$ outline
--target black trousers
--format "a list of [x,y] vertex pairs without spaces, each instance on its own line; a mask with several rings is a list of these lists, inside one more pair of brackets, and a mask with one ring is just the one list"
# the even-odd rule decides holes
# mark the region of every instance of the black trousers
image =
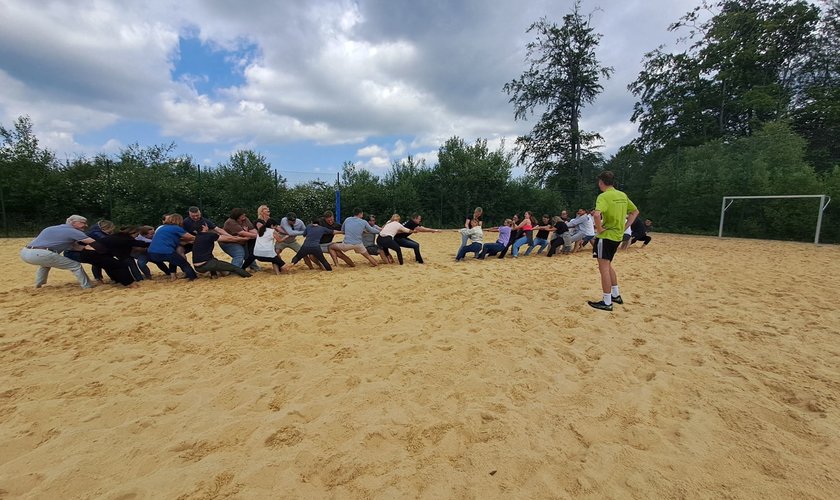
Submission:
[[400,246],[394,238],[390,236],[379,236],[377,239],[377,244],[382,250],[386,256],[390,256],[389,250],[393,250],[397,255],[398,261],[401,266],[404,262],[402,252]]
[[419,243],[414,241],[407,237],[405,238],[394,239],[400,247],[411,248],[414,252],[416,261],[422,264],[423,260],[419,250],[420,246]]
[[323,268],[327,271],[332,271],[332,268],[324,256],[324,254],[319,245],[310,247],[306,246],[302,246],[301,248],[292,259],[291,263],[295,264],[304,258],[304,256],[310,255],[315,257]]
[[231,272],[243,277],[249,277],[252,275],[243,269],[235,266],[228,262],[221,261],[213,257],[212,259],[199,266],[194,267],[196,271],[201,273],[210,272]]
[[118,282],[125,286],[132,284],[135,281],[126,263],[109,254],[103,254],[90,250],[84,250],[80,252],[80,262],[89,264],[100,267],[108,275],[111,280]]
[[278,256],[272,257],[266,257],[256,256],[252,254],[248,255],[244,261],[241,268],[246,270],[255,260],[261,262],[269,262],[277,265],[282,268],[286,263]]

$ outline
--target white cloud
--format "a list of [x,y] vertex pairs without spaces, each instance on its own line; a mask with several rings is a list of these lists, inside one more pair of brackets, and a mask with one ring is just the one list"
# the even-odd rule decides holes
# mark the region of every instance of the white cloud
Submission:
[[119,151],[124,148],[124,144],[120,140],[112,138],[105,142],[99,149],[102,153],[109,154],[120,152]]
[[387,155],[387,151],[380,146],[376,145],[372,145],[364,147],[358,150],[356,154],[361,157],[368,157],[383,156]]
[[[471,142],[480,137],[494,142],[505,136],[510,149],[516,136],[529,130],[533,122],[516,122],[501,86],[523,72],[527,25],[544,15],[559,23],[572,6],[547,0],[531,2],[499,1],[489,10],[484,1],[472,0],[449,4],[387,0],[320,0],[306,3],[265,1],[248,2],[248,8],[225,0],[153,0],[145,5],[102,0],[83,6],[67,0],[48,3],[0,0],[4,18],[0,41],[0,120],[10,124],[18,115],[29,114],[44,145],[64,153],[101,151],[138,138],[120,137],[106,144],[78,144],[76,137],[123,121],[155,124],[167,140],[217,144],[227,151],[235,144],[248,144],[253,150],[302,140],[326,145],[367,143],[386,136],[408,137],[388,146],[361,146],[357,153],[374,169],[410,155],[436,159],[438,146],[454,135]],[[609,2],[592,17],[596,31],[604,34],[598,53],[605,65],[615,66],[617,72],[595,104],[584,110],[583,124],[605,136],[608,154],[635,135],[635,126],[628,121],[635,98],[625,89],[640,69],[643,53],[675,38],[664,28],[695,5],[696,1],[648,2]],[[195,88],[202,76],[171,77],[180,34],[196,34],[209,45],[234,51],[251,43],[257,48],[253,57],[232,56],[245,81],[240,85],[201,95]],[[586,2],[584,13],[596,4]]]
[[358,166],[365,169],[369,170],[377,174],[383,173],[381,171],[388,169],[392,165],[391,159],[387,156],[374,156],[364,161],[358,162]]

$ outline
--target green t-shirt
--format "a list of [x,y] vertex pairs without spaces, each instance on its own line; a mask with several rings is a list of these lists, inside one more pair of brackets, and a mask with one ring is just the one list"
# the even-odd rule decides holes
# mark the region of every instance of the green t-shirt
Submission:
[[638,209],[625,193],[614,188],[610,187],[598,196],[596,202],[596,210],[601,212],[603,232],[597,235],[599,238],[617,241],[622,241],[627,215]]

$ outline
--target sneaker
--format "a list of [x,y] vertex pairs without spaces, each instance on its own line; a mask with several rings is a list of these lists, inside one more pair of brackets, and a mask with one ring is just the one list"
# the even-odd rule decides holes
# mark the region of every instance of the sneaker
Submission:
[[612,311],[613,307],[610,303],[610,305],[606,304],[603,300],[597,302],[591,301],[587,301],[588,305],[589,305],[594,308],[607,311]]
[[621,296],[619,295],[620,296],[616,296],[612,297],[612,302],[615,303],[619,304],[623,304],[623,300]]

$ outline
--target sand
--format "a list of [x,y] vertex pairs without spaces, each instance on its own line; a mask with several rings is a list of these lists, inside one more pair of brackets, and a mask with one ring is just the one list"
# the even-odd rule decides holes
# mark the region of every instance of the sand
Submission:
[[83,292],[67,271],[53,270],[48,287],[33,289],[34,267],[21,262],[16,253],[28,240],[0,240],[0,497],[7,498],[708,498],[836,498],[840,488],[840,286],[840,247],[657,234],[649,248],[623,251],[616,259],[625,304],[608,313],[589,308],[584,300],[599,298],[596,265],[588,254],[453,263],[457,233],[417,234],[428,263],[371,268],[357,255],[355,270],[342,266],[332,273],[309,271],[303,266],[280,278],[266,271],[248,279],[153,280],[134,290],[109,285]]

